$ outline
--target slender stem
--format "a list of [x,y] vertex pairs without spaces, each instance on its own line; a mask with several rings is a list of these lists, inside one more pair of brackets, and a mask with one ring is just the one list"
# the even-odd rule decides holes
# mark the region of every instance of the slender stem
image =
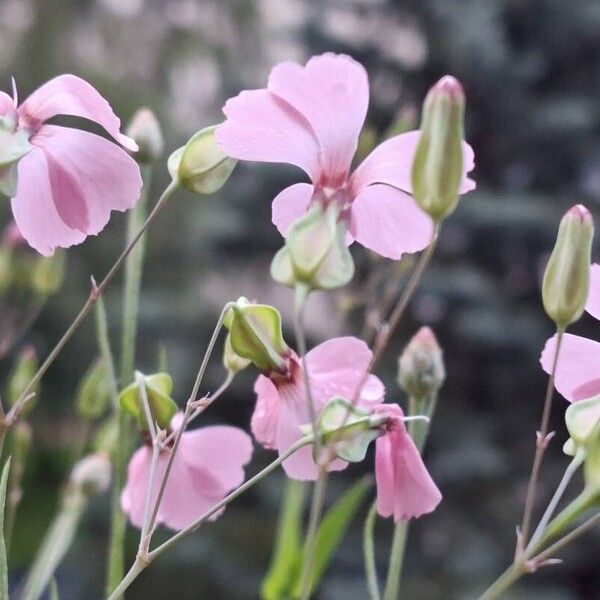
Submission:
[[544,514],[532,536],[530,541],[526,549],[528,552],[533,550],[541,540],[552,517],[567,487],[573,476],[581,465],[583,461],[583,457],[582,453],[578,452],[569,464]]
[[6,417],[7,424],[11,425],[21,412],[31,392],[49,368],[76,331],[86,318],[96,303],[100,296],[109,285],[122,266],[131,251],[170,197],[177,188],[176,182],[171,182],[164,191],[137,234],[126,247],[110,269],[100,284],[93,285],[90,296],[78,314],[54,347],[25,388],[17,401]]
[[[564,330],[559,328],[557,332],[556,344],[551,371],[548,381],[540,428],[537,434],[536,450],[525,502],[523,517],[519,539],[522,546],[526,546],[528,542],[528,538],[532,517],[535,500],[537,485],[541,466],[545,451],[549,440],[548,435],[549,421],[554,391],[554,384],[559,355],[564,332]],[[522,548],[517,548],[517,555],[522,552]]]
[[316,545],[318,529],[324,504],[328,473],[326,467],[322,466],[319,471],[319,476],[314,485],[308,526],[303,555],[302,568],[300,578],[300,600],[308,600],[311,594],[313,585],[313,574]]
[[148,564],[138,557],[129,570],[114,590],[109,596],[109,600],[116,600],[122,597],[125,592],[146,567]]
[[363,547],[365,570],[367,578],[367,584],[370,600],[381,600],[376,566],[375,547],[375,528],[377,517],[377,508],[376,501],[373,501],[370,508],[364,524],[363,535]]
[[527,572],[525,567],[521,562],[513,564],[493,583],[491,587],[486,590],[479,600],[494,600],[498,598],[507,590],[519,579]]
[[384,593],[383,600],[397,600],[399,593],[402,568],[408,528],[408,522],[400,521],[395,524],[387,577]]

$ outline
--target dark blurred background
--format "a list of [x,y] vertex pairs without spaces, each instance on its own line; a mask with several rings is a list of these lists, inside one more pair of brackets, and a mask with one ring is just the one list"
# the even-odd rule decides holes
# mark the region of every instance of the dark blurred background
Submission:
[[[367,124],[378,137],[400,121],[403,127],[417,126],[421,101],[429,86],[447,72],[461,79],[468,96],[466,136],[476,151],[477,191],[465,197],[443,232],[438,254],[381,368],[390,400],[404,401],[395,382],[395,364],[401,348],[422,323],[433,326],[445,350],[448,376],[432,431],[426,459],[445,497],[438,511],[414,524],[405,567],[405,599],[474,598],[512,559],[546,380],[537,357],[552,328],[541,307],[538,282],[563,210],[581,201],[599,216],[600,184],[600,1],[589,0],[1,0],[0,5],[0,81],[7,92],[14,74],[22,99],[53,75],[70,71],[91,81],[110,101],[125,122],[141,104],[151,107],[161,120],[169,153],[201,127],[220,121],[223,102],[244,88],[263,87],[272,64],[287,59],[302,61],[326,50],[349,53],[367,67],[372,90]],[[148,373],[156,368],[160,344],[165,346],[178,399],[185,399],[221,305],[242,295],[274,304],[284,313],[289,339],[291,293],[270,281],[267,265],[282,241],[270,221],[270,201],[281,188],[298,179],[297,171],[281,166],[240,164],[226,187],[213,198],[180,194],[150,231],[141,307],[137,366]],[[208,526],[154,564],[132,588],[129,598],[254,599],[268,563],[284,481],[280,472],[264,481]],[[11,559],[12,582],[22,576],[56,507],[60,485],[70,470],[74,443],[82,431],[72,407],[78,380],[98,352],[91,320],[77,335],[46,376],[38,405],[31,417],[35,450],[28,464]],[[46,307],[25,340],[44,357],[86,298],[90,274],[103,275],[123,245],[124,218],[115,214],[103,235],[69,252],[64,290]],[[600,531],[595,531],[563,554],[565,563],[527,578],[509,597],[551,600],[600,599]],[[57,576],[62,599],[101,597],[108,521],[108,495],[93,502],[74,545]],[[341,333],[360,332],[363,320],[360,291],[368,268],[392,277],[392,264],[352,249],[360,271],[356,284],[339,295],[313,297],[308,318],[311,344]],[[319,590],[318,599],[365,598],[361,543],[362,511]],[[245,373],[205,417],[247,427],[253,406],[253,373]],[[562,454],[564,400],[557,396],[552,422],[558,434],[545,463],[541,491],[545,499],[550,495],[568,461]],[[112,285],[106,297],[115,347],[119,340],[120,290]],[[330,499],[371,466],[369,462],[332,479]],[[389,548],[389,522],[378,527],[378,556],[383,573]],[[224,375],[217,355],[204,387],[213,391]],[[599,338],[597,324],[586,315],[573,331]],[[155,169],[153,199],[168,181],[164,160]],[[249,472],[255,472],[272,456],[258,447]],[[136,532],[130,531],[129,559],[135,554]],[[14,354],[3,359],[2,374],[10,367]],[[6,223],[9,212],[7,201],[1,212]]]

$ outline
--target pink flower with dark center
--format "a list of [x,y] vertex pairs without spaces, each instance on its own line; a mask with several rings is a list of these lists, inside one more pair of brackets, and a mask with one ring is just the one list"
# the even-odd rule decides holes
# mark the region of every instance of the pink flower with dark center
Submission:
[[[338,203],[340,218],[347,222],[349,243],[354,240],[383,256],[398,260],[404,253],[420,251],[430,243],[433,225],[431,220],[416,204],[410,195],[412,190],[411,175],[413,158],[419,138],[419,131],[413,131],[392,137],[379,146],[351,173],[351,166],[368,107],[369,97],[368,76],[363,66],[348,56],[329,53],[311,58],[304,67],[292,62],[282,62],[272,69],[266,89],[244,91],[227,102],[223,109],[227,119],[216,131],[217,140],[224,152],[237,159],[292,164],[305,170],[312,183],[297,183],[283,190],[273,201],[272,219],[284,238],[291,224],[305,213],[312,203]],[[474,168],[472,148],[464,143],[464,172],[460,194],[474,189],[475,183],[465,175]]]
[[[183,529],[198,519],[244,481],[244,466],[251,460],[252,446],[251,437],[239,428],[227,426],[211,426],[183,432],[157,516],[157,522],[175,530]],[[135,452],[130,461],[128,468],[127,481],[121,496],[121,506],[134,526],[141,528],[143,524],[146,494],[153,448],[146,444]],[[150,505],[154,505],[169,458],[171,450],[166,448],[159,456]],[[171,424],[173,429],[180,427],[182,414],[178,413],[173,419]],[[209,520],[214,520],[220,516],[222,510],[211,516]]]
[[[581,336],[570,334],[563,334],[555,379],[555,388],[570,402],[581,400],[600,394],[600,343]],[[586,307],[586,311],[595,318],[600,320],[600,264],[592,264],[590,272],[590,287]],[[551,373],[556,347],[556,334],[547,341],[541,356],[540,361],[545,372]]]
[[[304,435],[301,430],[302,426],[311,424],[310,414],[301,360],[293,353],[289,358],[288,374],[284,376],[274,373],[269,377],[262,375],[258,377],[254,388],[257,395],[257,402],[251,423],[252,431],[258,442],[268,449],[277,449],[281,454]],[[315,410],[318,414],[328,401],[337,395],[352,401],[364,378],[373,355],[364,342],[354,337],[343,337],[329,340],[317,346],[306,354],[306,362]],[[313,459],[311,446],[303,448],[284,461],[283,468],[289,477],[301,480],[312,480],[318,477],[318,468]],[[357,401],[358,407],[373,407],[383,401],[385,390],[380,380],[373,375],[369,375],[362,386]],[[337,459],[330,463],[329,470],[343,470],[348,464],[344,461]]]
[[398,405],[386,404],[375,408],[376,413],[389,415],[391,419],[385,434],[376,440],[376,458],[377,509],[379,515],[383,517],[393,516],[395,522],[416,518],[433,511],[441,501],[442,496],[424,464],[420,454],[404,425],[402,409]]
[[121,147],[102,137],[85,131],[48,124],[48,120],[57,115],[71,115],[88,119],[99,124],[120,144],[130,150],[137,150],[135,142],[120,132],[120,122],[108,103],[90,84],[73,75],[61,75],[43,85],[17,107],[16,91],[13,98],[0,91],[0,124],[6,135],[24,133],[32,148],[18,162],[17,190],[11,202],[14,218],[22,234],[29,244],[43,255],[50,256],[57,247],[69,247],[82,242],[90,235],[97,235],[107,224],[112,210],[125,211],[133,207],[139,198],[142,182],[138,165]]

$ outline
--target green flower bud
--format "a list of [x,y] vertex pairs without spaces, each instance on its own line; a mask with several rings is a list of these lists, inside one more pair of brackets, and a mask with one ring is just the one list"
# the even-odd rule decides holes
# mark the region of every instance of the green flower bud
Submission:
[[161,429],[168,429],[172,418],[178,410],[177,404],[170,396],[173,386],[171,377],[165,373],[159,373],[146,376],[142,375],[140,379],[126,387],[119,395],[119,402],[121,409],[128,413],[136,420],[141,432],[148,432],[148,425],[145,413],[140,380],[144,385],[150,411],[155,422]]
[[[10,406],[14,406],[19,399],[37,371],[39,366],[37,355],[33,347],[26,347],[21,353],[14,364],[8,378],[7,393],[7,399]],[[23,414],[27,414],[31,411],[39,393],[40,387],[38,382],[31,391],[35,396],[27,404]]]
[[412,177],[413,195],[419,206],[437,222],[442,220],[454,211],[458,203],[460,182],[462,178],[463,164],[462,144],[464,136],[464,116],[465,102],[464,93],[460,84],[454,77],[445,76],[431,88],[425,100],[420,128],[421,132],[412,167]]
[[398,366],[398,383],[410,398],[423,399],[435,396],[444,383],[446,375],[442,351],[432,330],[428,327],[422,327],[413,337],[405,348],[399,359]]
[[240,357],[249,360],[261,371],[268,371],[275,370],[281,372],[286,371],[286,362],[285,358],[289,351],[288,347],[283,338],[280,313],[273,306],[254,304],[241,297],[229,312],[224,322],[225,327],[229,329],[228,340],[231,346],[232,351]]
[[148,108],[144,107],[137,110],[133,116],[127,128],[127,135],[133,139],[138,144],[139,149],[135,156],[136,160],[140,163],[150,163],[162,156],[164,149],[164,141],[162,131],[159,123],[153,111]]
[[119,428],[117,418],[110,417],[101,423],[92,441],[92,448],[97,452],[104,452],[109,454],[113,453],[121,442],[119,439]]
[[66,254],[62,251],[56,251],[52,257],[36,257],[33,265],[33,269],[31,273],[31,280],[30,284],[35,293],[41,296],[49,296],[54,294],[59,291],[64,281]]
[[77,411],[82,418],[89,421],[94,420],[102,416],[106,410],[110,402],[111,396],[106,365],[103,360],[98,359],[92,364],[80,382],[76,398],[76,407]]
[[87,456],[76,463],[70,475],[70,482],[75,488],[80,489],[87,497],[98,495],[106,491],[110,485],[111,475],[111,465],[109,457],[106,453],[98,453]]
[[202,194],[211,194],[219,190],[229,178],[237,162],[224,153],[217,144],[215,133],[216,125],[205,128],[194,134],[187,144],[174,152],[168,160],[168,168],[173,180],[183,187],[195,193]]
[[315,204],[305,215],[292,224],[288,233],[286,244],[273,259],[271,266],[272,277],[278,282],[292,287],[298,284],[306,285],[310,289],[330,290],[347,284],[354,276],[354,263],[345,241],[346,228],[343,222],[338,222],[339,208],[332,202],[325,210],[320,204]]
[[253,362],[236,354],[231,345],[231,338],[228,334],[224,345],[223,360],[223,364],[228,371],[232,373],[236,373],[243,370],[249,366]]
[[556,324],[558,328],[563,329],[579,319],[583,312],[588,297],[592,240],[594,231],[593,220],[588,210],[583,205],[575,205],[562,217],[555,245],[547,265],[543,280],[542,291],[543,304],[547,314]]

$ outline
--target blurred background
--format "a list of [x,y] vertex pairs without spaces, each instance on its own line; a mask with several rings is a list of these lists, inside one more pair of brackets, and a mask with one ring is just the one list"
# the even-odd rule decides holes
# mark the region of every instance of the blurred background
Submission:
[[[553,328],[541,309],[538,283],[561,215],[571,204],[582,202],[600,216],[600,3],[596,0],[49,0],[0,0],[0,88],[8,92],[14,74],[21,99],[52,76],[70,71],[87,79],[105,95],[125,122],[141,105],[152,107],[162,124],[168,154],[201,127],[221,120],[224,101],[244,88],[264,87],[271,66],[285,59],[301,61],[324,51],[347,52],[365,65],[370,75],[371,99],[364,145],[397,129],[415,128],[425,91],[442,75],[452,73],[463,82],[467,96],[466,137],[476,151],[477,191],[466,196],[442,233],[439,251],[378,374],[386,381],[389,400],[404,401],[395,381],[396,360],[403,346],[422,324],[432,325],[444,347],[448,374],[427,450],[427,462],[445,497],[438,511],[413,525],[405,569],[405,599],[473,599],[511,561],[546,383],[537,358]],[[207,199],[180,193],[150,231],[141,305],[137,368],[152,373],[164,346],[179,401],[185,400],[221,305],[242,295],[276,305],[283,312],[289,341],[292,293],[269,280],[268,265],[282,241],[270,221],[270,202],[277,192],[299,178],[296,169],[241,163],[221,193]],[[280,472],[259,484],[213,523],[160,559],[133,586],[129,598],[254,599],[268,565],[284,481]],[[37,406],[30,418],[35,443],[24,475],[24,497],[18,513],[10,565],[13,585],[23,576],[57,505],[60,487],[72,465],[75,448],[83,432],[72,405],[79,380],[98,352],[92,319],[73,340],[45,377]],[[103,276],[123,244],[124,218],[116,214],[103,234],[68,252],[63,290],[44,305],[34,327],[0,362],[2,382],[23,347],[32,345],[42,358],[61,335],[89,293],[89,275]],[[600,598],[600,533],[598,529],[563,554],[566,563],[528,578],[512,592],[512,598],[572,600]],[[92,503],[73,546],[57,575],[62,599],[101,598],[108,525],[108,493]],[[384,283],[411,264],[393,265],[353,248],[359,277],[343,294],[311,298],[308,322],[311,345],[341,333],[359,333],[363,327],[366,273],[379,272]],[[365,598],[361,543],[362,511],[344,542],[317,596],[321,600]],[[253,373],[245,372],[206,416],[206,422],[226,422],[247,428],[253,407]],[[557,396],[552,420],[558,436],[548,453],[540,491],[547,498],[568,462],[559,449],[566,438],[562,419],[566,402]],[[118,351],[121,299],[118,281],[105,295],[114,345]],[[371,466],[370,461],[331,479],[330,500]],[[383,573],[389,548],[389,522],[377,530],[379,567]],[[215,390],[225,375],[216,355],[203,388]],[[587,315],[572,331],[600,339],[598,325]],[[152,200],[168,181],[164,159],[155,168]],[[249,472],[254,473],[273,456],[257,447]],[[136,531],[129,532],[129,561],[135,556]],[[25,306],[2,306],[5,321]],[[2,224],[9,221],[9,203],[2,203]]]

